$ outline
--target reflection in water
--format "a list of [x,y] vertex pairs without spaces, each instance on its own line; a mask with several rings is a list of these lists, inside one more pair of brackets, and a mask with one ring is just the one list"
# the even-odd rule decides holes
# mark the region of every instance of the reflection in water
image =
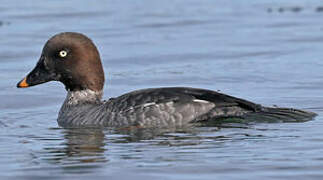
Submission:
[[[146,140],[153,139],[159,136],[165,136],[165,134],[170,133],[192,133],[195,131],[194,126],[189,125],[178,128],[179,127],[167,128],[139,128],[123,129],[119,129],[112,133],[114,133],[126,135],[121,139],[118,140],[124,142],[126,143],[131,142],[137,142],[142,140]],[[112,141],[115,142],[117,141]]]
[[[141,128],[105,129],[88,128],[58,129],[54,129],[60,138],[41,138],[47,142],[41,153],[40,160],[41,166],[48,165],[56,167],[64,173],[71,174],[84,174],[98,172],[102,169],[111,169],[123,164],[122,162],[116,165],[116,162],[125,160],[126,161],[130,160],[139,166],[149,166],[146,164],[155,163],[161,166],[177,160],[183,160],[183,157],[190,156],[194,159],[194,153],[189,155],[181,153],[189,149],[201,151],[206,147],[218,148],[225,148],[225,142],[229,142],[253,139],[262,139],[269,138],[262,135],[251,133],[253,125],[252,124],[237,122],[233,120],[225,123],[201,124],[198,126],[190,126],[178,128]],[[170,155],[173,151],[167,147],[172,147],[176,148],[177,153]],[[159,152],[163,151],[164,155],[159,155],[155,150]]]
[[266,139],[271,138],[260,134],[254,133],[253,125],[234,123],[226,123],[216,126],[209,126],[191,127],[167,129],[145,128],[119,129],[63,129],[59,128],[54,129],[54,134],[58,133],[56,137],[48,138],[41,138],[47,144],[42,149],[40,155],[35,159],[40,159],[39,163],[33,168],[27,168],[28,171],[39,172],[39,168],[44,171],[47,167],[60,174],[83,174],[83,175],[96,173],[98,175],[102,172],[103,174],[112,173],[117,169],[130,167],[139,168],[162,167],[175,165],[179,161],[193,161],[200,158],[201,153],[204,152],[213,156],[228,156],[227,147],[232,146],[232,143],[244,141],[256,141],[260,139]]
[[62,143],[61,146],[54,146],[49,148],[45,148],[46,153],[51,157],[47,159],[50,163],[60,164],[64,169],[69,170],[74,170],[78,173],[82,172],[85,173],[84,168],[88,169],[100,167],[101,166],[108,161],[104,155],[105,149],[104,135],[101,129],[66,129],[64,132],[64,136],[65,142]]
[[[109,162],[109,145],[114,146],[118,144],[135,143],[145,140],[160,139],[156,141],[158,145],[164,145],[168,146],[171,142],[165,143],[165,140],[170,141],[176,140],[177,144],[183,144],[177,141],[184,140],[186,145],[192,136],[185,136],[181,137],[181,134],[189,134],[193,135],[197,129],[190,126],[183,128],[162,129],[152,128],[143,128],[121,129],[86,129],[82,128],[78,129],[65,129],[61,131],[64,135],[63,143],[51,145],[44,148],[45,151],[43,155],[45,160],[51,164],[57,164],[65,170],[71,171],[75,173],[81,172],[86,173],[85,169],[89,170],[95,168],[99,168],[105,165]],[[126,154],[120,154],[120,156],[124,156]],[[192,145],[196,143],[188,143]],[[126,155],[131,156],[131,153]],[[196,140],[194,137],[192,141]]]
[[64,139],[64,142],[59,145],[56,144],[49,147],[48,146],[44,148],[45,152],[45,160],[51,164],[57,164],[65,170],[74,173],[86,173],[86,170],[91,170],[102,167],[109,161],[107,156],[109,147],[107,143],[115,144],[122,143],[122,144],[127,143],[138,142],[142,140],[152,139],[158,136],[161,136],[166,133],[177,132],[194,132],[193,128],[186,127],[188,128],[174,129],[167,129],[145,128],[120,129],[116,130],[110,129],[86,129],[82,128],[78,129],[65,129],[62,131]]

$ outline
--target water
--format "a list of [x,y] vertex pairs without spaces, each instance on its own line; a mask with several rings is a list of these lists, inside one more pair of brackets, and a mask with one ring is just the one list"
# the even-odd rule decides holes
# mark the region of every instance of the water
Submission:
[[[1,179],[87,179],[93,176],[97,179],[215,179],[276,179],[323,179],[323,155],[323,105],[323,72],[323,42],[322,5],[320,1],[288,1],[274,0],[254,1],[202,0],[152,1],[148,0],[134,1],[45,1],[41,0],[35,1],[4,0],[0,5],[0,104],[0,165]],[[58,111],[65,97],[65,90],[61,84],[53,82],[27,89],[16,89],[15,84],[32,69],[39,57],[42,47],[49,37],[61,31],[75,31],[84,33],[91,37],[100,50],[107,79],[105,86],[105,98],[116,96],[135,89],[165,86],[190,86],[216,90],[263,104],[306,109],[320,114],[315,120],[303,123],[279,123],[229,124],[219,127],[198,127],[190,129],[162,130],[65,129],[58,127],[56,120]]]

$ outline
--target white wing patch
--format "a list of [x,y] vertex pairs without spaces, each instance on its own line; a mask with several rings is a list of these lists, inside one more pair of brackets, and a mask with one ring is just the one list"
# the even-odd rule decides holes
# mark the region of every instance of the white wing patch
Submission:
[[[168,101],[170,102],[165,102],[160,104],[155,102],[150,102],[143,104],[131,107],[130,107],[127,109],[120,112],[121,113],[122,113],[134,110],[141,107],[144,108],[154,106],[158,108],[162,105],[163,106],[165,105],[170,106],[175,102],[171,101]],[[212,103],[212,108],[214,104],[209,101],[199,99],[195,99],[191,101],[193,102],[203,104],[207,104],[211,105]]]
[[194,99],[193,102],[202,103],[211,103],[209,101],[198,99]]
[[152,105],[156,105],[156,103],[155,102],[151,102],[149,103],[143,104],[143,107],[151,106]]

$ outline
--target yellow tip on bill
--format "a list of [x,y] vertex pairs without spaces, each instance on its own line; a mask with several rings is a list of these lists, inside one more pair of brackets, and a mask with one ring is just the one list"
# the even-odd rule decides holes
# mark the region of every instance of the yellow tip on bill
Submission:
[[29,87],[29,85],[26,81],[26,76],[18,85],[18,87],[23,88]]

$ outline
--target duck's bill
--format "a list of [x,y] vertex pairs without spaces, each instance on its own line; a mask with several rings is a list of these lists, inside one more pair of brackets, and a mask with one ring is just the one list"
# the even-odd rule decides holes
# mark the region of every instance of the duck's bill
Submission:
[[24,78],[24,79],[20,81],[17,85],[18,88],[26,88],[31,86],[27,83],[27,77]]
[[53,74],[48,72],[44,66],[43,62],[41,59],[37,64],[35,68],[23,79],[19,82],[18,81],[17,87],[20,88],[25,88],[33,86],[47,82],[55,79]]
[[34,73],[33,72],[35,71],[33,71],[29,74],[23,79],[19,82],[18,81],[17,87],[20,88],[25,88],[33,86],[40,84],[45,83],[53,79],[51,78],[46,74]]

